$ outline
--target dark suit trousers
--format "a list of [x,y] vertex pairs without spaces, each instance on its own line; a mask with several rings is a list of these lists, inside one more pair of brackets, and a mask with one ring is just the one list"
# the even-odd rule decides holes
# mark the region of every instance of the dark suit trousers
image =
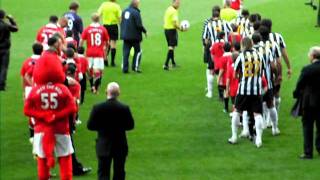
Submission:
[[316,129],[315,144],[316,148],[320,154],[320,113],[317,109],[313,110],[309,108],[308,110],[305,110],[304,114],[303,112],[302,123],[303,127],[304,145],[304,153],[307,155],[313,155],[313,142],[314,128],[314,124],[316,124]]
[[2,49],[4,50],[0,50],[0,88],[3,89],[4,89],[6,85],[7,73],[9,65],[9,61],[10,53],[9,49]]
[[124,155],[114,155],[113,157],[111,156],[102,156],[98,157],[98,180],[110,180],[110,171],[112,160],[113,162],[113,180],[125,180],[125,166],[126,156]]

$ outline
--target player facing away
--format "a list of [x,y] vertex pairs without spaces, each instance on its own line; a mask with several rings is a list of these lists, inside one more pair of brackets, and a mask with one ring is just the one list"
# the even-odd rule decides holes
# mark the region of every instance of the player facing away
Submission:
[[262,100],[261,96],[262,90],[262,74],[264,66],[264,61],[263,56],[253,49],[253,44],[251,39],[246,37],[242,41],[242,48],[243,52],[240,53],[235,63],[234,68],[238,74],[239,78],[239,84],[238,93],[235,104],[235,109],[232,118],[231,126],[232,132],[232,137],[227,140],[231,144],[237,143],[237,132],[238,126],[240,119],[240,114],[244,111],[253,112],[254,114],[256,133],[255,144],[258,148],[262,146],[262,135],[263,131],[262,124],[263,126],[262,109]]
[[49,21],[49,23],[39,29],[39,30],[36,37],[36,42],[37,42],[43,45],[45,51],[46,50],[49,48],[48,45],[48,39],[54,35],[56,33],[60,31],[59,27],[57,26],[58,18],[59,17],[52,15],[54,16],[50,16]]
[[121,16],[122,12],[121,8],[119,4],[117,4],[116,0],[110,0],[107,2],[102,3],[98,10],[98,13],[102,20],[104,26],[107,30],[109,34],[110,38],[109,45],[110,43],[110,48],[107,48],[105,65],[108,66],[108,57],[110,50],[111,52],[111,66],[115,67],[116,66],[115,62],[116,52],[116,43],[119,38],[119,28],[118,26],[121,20]]
[[72,31],[72,33],[77,44],[79,44],[80,38],[83,31],[83,22],[81,18],[78,14],[78,10],[80,6],[78,2],[74,1],[70,3],[69,8],[69,12],[66,12],[64,15],[65,18],[67,18],[68,22],[66,30],[68,30]]
[[180,0],[173,0],[171,5],[167,9],[164,16],[164,27],[165,35],[168,47],[167,57],[165,63],[163,67],[164,70],[169,70],[169,63],[171,59],[172,67],[176,67],[177,66],[175,60],[174,51],[178,44],[178,31],[176,30],[181,30],[179,23],[178,12],[178,10],[180,6]]
[[82,39],[80,42],[80,47],[83,46],[85,40],[86,42],[87,48],[86,55],[89,60],[89,68],[93,70],[93,84],[91,88],[91,89],[93,93],[97,93],[99,87],[101,83],[102,78],[102,74],[104,67],[104,63],[105,49],[108,45],[109,37],[107,30],[101,25],[99,23],[99,19],[100,19],[98,14],[94,13],[91,18],[92,19],[92,23],[86,28],[82,34]]

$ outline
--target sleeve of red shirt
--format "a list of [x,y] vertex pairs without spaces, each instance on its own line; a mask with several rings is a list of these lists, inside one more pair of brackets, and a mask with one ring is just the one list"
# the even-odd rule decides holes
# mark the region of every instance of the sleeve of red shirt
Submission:
[[81,37],[83,40],[87,40],[87,29],[85,29],[82,34]]
[[55,113],[55,120],[63,119],[64,118],[77,112],[77,107],[73,97],[68,89],[68,88],[63,85],[60,86],[63,92],[64,96],[63,98],[64,102],[65,108],[62,108],[64,109]]
[[262,76],[262,85],[263,87],[267,87],[267,81],[265,76]]
[[36,41],[41,42],[43,41],[42,32],[42,28],[37,32]]

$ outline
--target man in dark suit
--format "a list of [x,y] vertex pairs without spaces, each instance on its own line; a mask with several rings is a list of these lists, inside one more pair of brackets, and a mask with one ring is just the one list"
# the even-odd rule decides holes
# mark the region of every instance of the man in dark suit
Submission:
[[94,106],[91,113],[87,126],[89,130],[96,131],[98,132],[98,136],[96,142],[96,151],[98,159],[98,180],[110,180],[110,172],[111,162],[113,161],[114,174],[113,179],[116,180],[125,180],[125,163],[128,152],[128,147],[126,135],[126,131],[134,129],[134,121],[129,107],[119,102],[117,98],[120,94],[120,89],[118,84],[114,82],[108,84],[107,90],[107,94],[108,98],[106,102],[101,103]]
[[311,64],[303,68],[295,90],[293,94],[295,99],[299,99],[301,103],[303,132],[304,138],[304,154],[301,155],[300,159],[312,159],[313,155],[313,146],[314,122],[316,125],[317,130],[316,132],[315,143],[318,153],[320,153],[320,110],[319,112],[320,106],[320,85],[319,81],[320,73],[320,47],[312,47],[309,52],[309,57]]

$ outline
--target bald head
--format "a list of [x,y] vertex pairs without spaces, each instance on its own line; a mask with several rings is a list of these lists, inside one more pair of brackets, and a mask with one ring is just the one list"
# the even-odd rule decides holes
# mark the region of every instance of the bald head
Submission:
[[308,54],[309,55],[309,59],[312,61],[316,59],[320,60],[320,47],[318,46],[313,46],[315,47],[311,47]]
[[119,84],[115,82],[112,82],[108,84],[106,91],[107,95],[109,99],[112,98],[117,98],[120,94],[120,89]]
[[132,6],[138,8],[140,4],[140,0],[132,0],[131,3]]
[[100,18],[98,13],[93,13],[91,17],[92,22],[97,23],[99,22]]

